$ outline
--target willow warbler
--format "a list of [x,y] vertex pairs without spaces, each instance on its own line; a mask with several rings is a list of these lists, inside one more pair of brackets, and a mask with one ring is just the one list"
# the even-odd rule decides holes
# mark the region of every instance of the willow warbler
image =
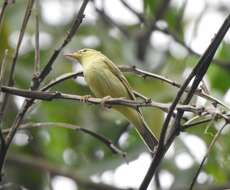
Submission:
[[[108,58],[100,52],[93,49],[82,49],[73,53],[65,54],[65,56],[72,58],[78,61],[82,65],[83,69],[84,77],[90,89],[95,95],[97,97],[103,98],[104,97],[109,96],[113,98],[125,98],[130,100],[134,100],[136,99],[130,86],[127,80],[123,74],[115,64]],[[151,151],[154,151],[154,147],[159,143],[157,139],[150,130],[147,125],[140,110],[125,106],[121,105],[117,105],[112,108],[121,113],[133,124],[145,143]]]

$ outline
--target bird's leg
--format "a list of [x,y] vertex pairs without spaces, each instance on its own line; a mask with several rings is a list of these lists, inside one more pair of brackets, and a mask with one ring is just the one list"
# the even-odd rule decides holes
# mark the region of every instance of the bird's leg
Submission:
[[151,156],[154,157],[158,148],[158,144],[157,146],[155,146],[153,151],[150,151]]
[[106,96],[102,98],[101,101],[101,106],[104,108],[109,108],[110,110],[111,106],[112,105],[106,105],[106,101],[110,100],[112,97],[110,96]]
[[89,98],[93,98],[92,97],[91,95],[86,95],[82,96],[82,99],[80,101],[84,103],[87,103]]

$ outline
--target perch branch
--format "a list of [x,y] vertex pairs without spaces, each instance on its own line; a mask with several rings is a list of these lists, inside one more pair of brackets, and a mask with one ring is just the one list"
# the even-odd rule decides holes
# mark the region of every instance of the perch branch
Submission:
[[[43,100],[47,101],[51,101],[55,99],[65,99],[74,100],[80,102],[94,104],[102,104],[103,101],[103,105],[110,107],[114,105],[123,105],[134,108],[141,107],[152,107],[157,108],[167,113],[171,105],[167,103],[163,103],[157,102],[151,100],[144,102],[142,101],[138,101],[130,100],[123,98],[111,98],[107,100],[104,100],[100,98],[88,97],[70,94],[67,94],[59,92],[51,92],[35,91],[18,89],[18,88],[2,86],[1,89],[3,92],[8,93],[14,95],[21,96],[26,98]],[[177,105],[176,109],[191,112],[196,114],[200,114],[200,112],[204,109],[202,108],[198,108],[188,105]]]
[[[22,130],[23,129],[28,129],[46,127],[57,127],[69,129],[77,131],[80,131],[89,135],[95,138],[107,146],[113,153],[118,154],[125,158],[127,154],[120,149],[109,139],[97,133],[87,129],[74,125],[66,123],[54,122],[40,122],[38,123],[28,123],[20,125],[18,129]],[[5,129],[2,131],[4,135],[7,135],[9,133],[9,129]]]
[[188,85],[194,76],[196,76],[196,77],[190,90],[188,94],[187,93],[187,97],[183,103],[185,104],[189,103],[189,102],[195,91],[200,81],[203,77],[208,68],[219,45],[228,30],[230,26],[230,15],[228,15],[223,24],[214,38],[212,42],[203,55],[196,66],[191,73],[187,78],[184,83],[179,90],[176,97],[173,102],[168,113],[164,123],[162,129],[160,137],[159,144],[158,148],[155,154],[152,162],[147,173],[144,178],[139,189],[140,190],[146,190],[156,170],[161,162],[164,155],[178,134],[180,129],[180,119],[183,115],[183,110],[179,110],[172,129],[173,129],[168,138],[166,144],[164,144],[165,142],[165,138],[169,123],[179,101],[180,101],[183,94]]

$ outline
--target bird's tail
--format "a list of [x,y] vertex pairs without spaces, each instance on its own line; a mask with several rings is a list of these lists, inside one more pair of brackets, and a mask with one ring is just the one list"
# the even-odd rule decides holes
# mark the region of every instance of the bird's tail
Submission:
[[151,152],[154,152],[154,150],[158,144],[158,140],[153,133],[152,133],[144,119],[141,113],[138,111],[134,109],[130,108],[125,108],[119,109],[121,108],[116,108],[116,110],[117,110],[122,113],[122,114],[126,116],[126,117],[135,127],[140,136],[145,143],[147,145]]
[[148,126],[143,117],[140,113],[137,112],[138,116],[139,115],[137,124],[133,122],[134,126],[135,124],[136,129],[143,140],[150,150],[152,152],[154,152],[154,150],[158,144],[158,140],[155,136],[151,131]]

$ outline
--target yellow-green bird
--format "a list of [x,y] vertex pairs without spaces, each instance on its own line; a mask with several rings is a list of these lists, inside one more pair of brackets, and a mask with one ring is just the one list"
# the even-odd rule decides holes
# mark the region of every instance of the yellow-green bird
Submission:
[[[73,53],[65,54],[66,56],[74,59],[78,61],[82,65],[83,69],[84,77],[90,89],[95,95],[97,97],[103,98],[104,97],[109,96],[113,98],[125,98],[130,100],[134,100],[136,99],[130,86],[127,80],[123,74],[115,64],[108,58],[100,52],[93,49],[85,49],[80,50]],[[125,106],[117,105],[112,107],[123,114],[135,127],[147,146],[149,147],[150,151],[154,151],[154,147],[159,143],[157,139],[150,130],[147,125],[140,110]]]

